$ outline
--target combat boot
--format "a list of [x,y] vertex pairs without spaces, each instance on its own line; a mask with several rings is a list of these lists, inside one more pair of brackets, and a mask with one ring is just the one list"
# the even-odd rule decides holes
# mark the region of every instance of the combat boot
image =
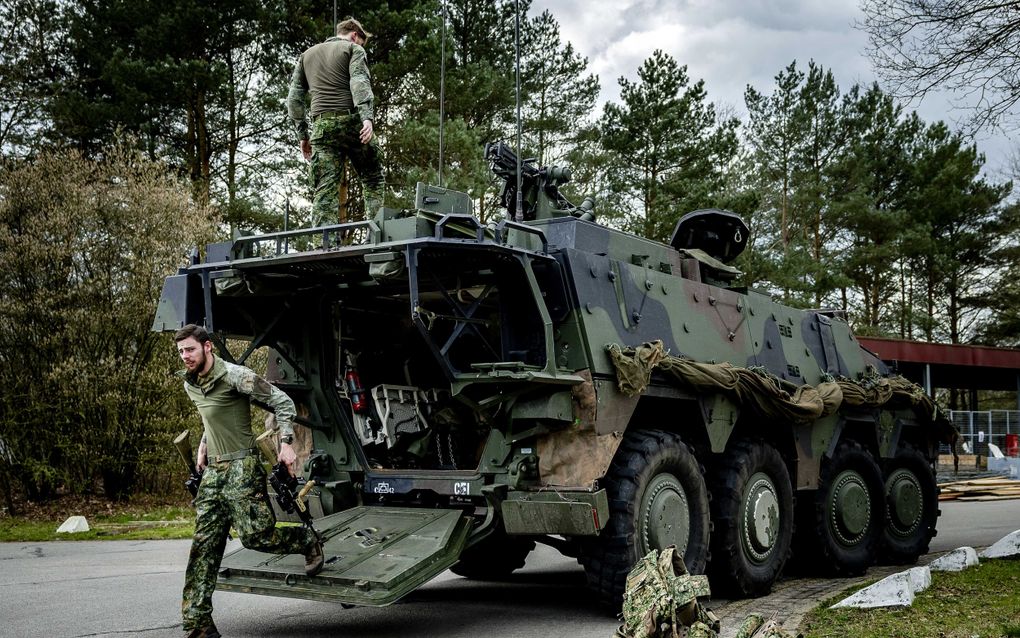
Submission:
[[193,629],[187,636],[187,638],[221,638],[221,635],[216,628],[214,624],[212,624],[199,628]]
[[317,575],[323,569],[324,563],[324,555],[322,543],[317,540],[309,549],[305,555],[305,569],[306,573],[309,577]]

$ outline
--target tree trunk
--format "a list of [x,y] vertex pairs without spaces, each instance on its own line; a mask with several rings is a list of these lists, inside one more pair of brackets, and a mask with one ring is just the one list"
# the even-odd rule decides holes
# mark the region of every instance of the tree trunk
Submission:
[[349,182],[351,173],[349,162],[345,159],[339,187],[339,223],[345,223],[353,219],[352,212],[353,214],[350,196],[350,186]]
[[949,302],[948,317],[950,333],[950,343],[955,344],[960,343],[960,321],[961,323],[958,277],[958,273],[954,272],[950,278],[950,283],[948,291],[948,300]]
[[6,508],[8,516],[16,516],[17,512],[13,498],[10,479],[7,470],[5,469],[0,470],[0,488],[2,488]]
[[[239,143],[239,133],[237,123],[237,104],[235,66],[234,56],[232,50],[226,57],[227,64],[228,100],[228,139],[226,177],[227,201],[228,208],[234,203],[237,188],[236,181],[236,156]],[[233,24],[230,22],[229,30],[233,31]],[[228,36],[233,40],[233,33]]]
[[933,257],[925,257],[926,274],[925,277],[925,307],[928,319],[924,327],[924,334],[925,340],[930,342],[934,341],[934,333],[933,329],[934,321],[934,314],[936,283],[936,277]]
[[187,134],[188,148],[187,158],[188,164],[188,171],[192,184],[193,194],[197,202],[204,204],[209,202],[209,146],[207,122],[205,108],[205,93],[197,88],[191,100],[188,115],[188,130]]
[[781,222],[781,230],[784,258],[788,253],[789,239],[788,218],[788,195],[789,181],[787,168],[784,166],[782,199]]
[[907,332],[908,317],[907,298],[907,289],[904,260],[899,260],[900,289],[900,303],[899,322],[900,326],[899,333],[900,338],[906,338]]
[[488,220],[487,217],[489,213],[485,205],[488,188],[483,188],[478,199],[478,218],[483,225],[487,224]]
[[197,156],[196,124],[195,110],[190,102],[187,114],[186,148],[185,153],[186,169],[191,182],[193,195],[197,195],[197,187],[199,176]]
[[204,91],[200,91],[197,96],[196,111],[196,124],[200,177],[198,202],[206,205],[209,201],[210,189],[210,166],[211,150],[206,109],[206,96]]
[[913,312],[914,290],[914,277],[912,274],[908,280],[908,303],[909,319],[907,323],[908,332],[907,333],[907,339],[913,340]]

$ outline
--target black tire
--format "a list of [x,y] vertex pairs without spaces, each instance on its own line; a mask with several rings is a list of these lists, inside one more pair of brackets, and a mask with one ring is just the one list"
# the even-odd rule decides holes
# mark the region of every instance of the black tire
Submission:
[[627,431],[603,482],[608,495],[610,514],[607,524],[599,536],[587,539],[582,543],[580,561],[584,567],[589,585],[597,594],[601,603],[616,611],[620,609],[627,575],[637,561],[653,549],[660,550],[676,544],[690,573],[703,574],[709,557],[710,527],[708,492],[705,485],[704,472],[691,450],[677,434],[658,430]]
[[921,555],[927,553],[931,539],[935,536],[937,519],[940,513],[938,506],[938,488],[933,467],[915,446],[908,444],[901,447],[893,458],[884,463],[884,492],[887,514],[881,542],[880,555],[883,561],[894,564],[914,564]]
[[528,537],[511,536],[505,533],[501,526],[492,534],[464,551],[457,562],[449,570],[456,574],[474,580],[505,580],[516,570],[524,566],[527,556],[536,546],[535,542]]
[[741,440],[732,444],[720,461],[715,464],[712,474],[712,520],[714,524],[711,548],[713,559],[709,571],[713,593],[744,597],[759,596],[768,593],[782,571],[789,556],[794,527],[794,505],[791,480],[785,463],[777,450],[766,442]]
[[884,524],[885,512],[881,471],[874,459],[862,446],[853,441],[846,441],[838,447],[833,457],[822,464],[818,489],[810,499],[802,499],[795,551],[801,555],[797,561],[809,571],[834,576],[851,576],[863,574],[876,560],[878,545]]

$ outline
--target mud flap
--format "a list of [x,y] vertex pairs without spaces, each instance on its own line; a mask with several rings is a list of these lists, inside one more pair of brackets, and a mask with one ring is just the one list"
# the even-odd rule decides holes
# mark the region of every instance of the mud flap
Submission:
[[319,575],[309,578],[304,574],[304,557],[300,555],[275,555],[242,548],[225,556],[222,562],[217,586],[220,590],[319,600],[367,606],[383,606],[391,604],[436,576],[456,562],[464,548],[472,521],[459,510],[425,509],[386,507],[358,507],[315,520],[315,526],[324,539],[325,567]]

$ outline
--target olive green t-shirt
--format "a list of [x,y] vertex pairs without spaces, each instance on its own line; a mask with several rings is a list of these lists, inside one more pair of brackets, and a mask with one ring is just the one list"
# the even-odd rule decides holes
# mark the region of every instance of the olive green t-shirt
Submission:
[[355,109],[362,120],[374,120],[374,96],[371,85],[371,78],[364,48],[346,39],[333,37],[324,42],[317,44],[300,55],[294,69],[288,91],[287,106],[289,115],[294,122],[299,140],[308,139],[308,125],[305,106],[306,94],[311,94],[311,107],[308,114],[312,119],[324,112],[348,112]]
[[184,386],[189,397],[195,404],[202,418],[208,458],[253,448],[255,437],[251,426],[250,403],[253,399],[266,405],[274,411],[281,435],[293,434],[292,423],[296,413],[293,401],[288,395],[246,367],[229,363],[217,356],[207,376],[186,375]]

